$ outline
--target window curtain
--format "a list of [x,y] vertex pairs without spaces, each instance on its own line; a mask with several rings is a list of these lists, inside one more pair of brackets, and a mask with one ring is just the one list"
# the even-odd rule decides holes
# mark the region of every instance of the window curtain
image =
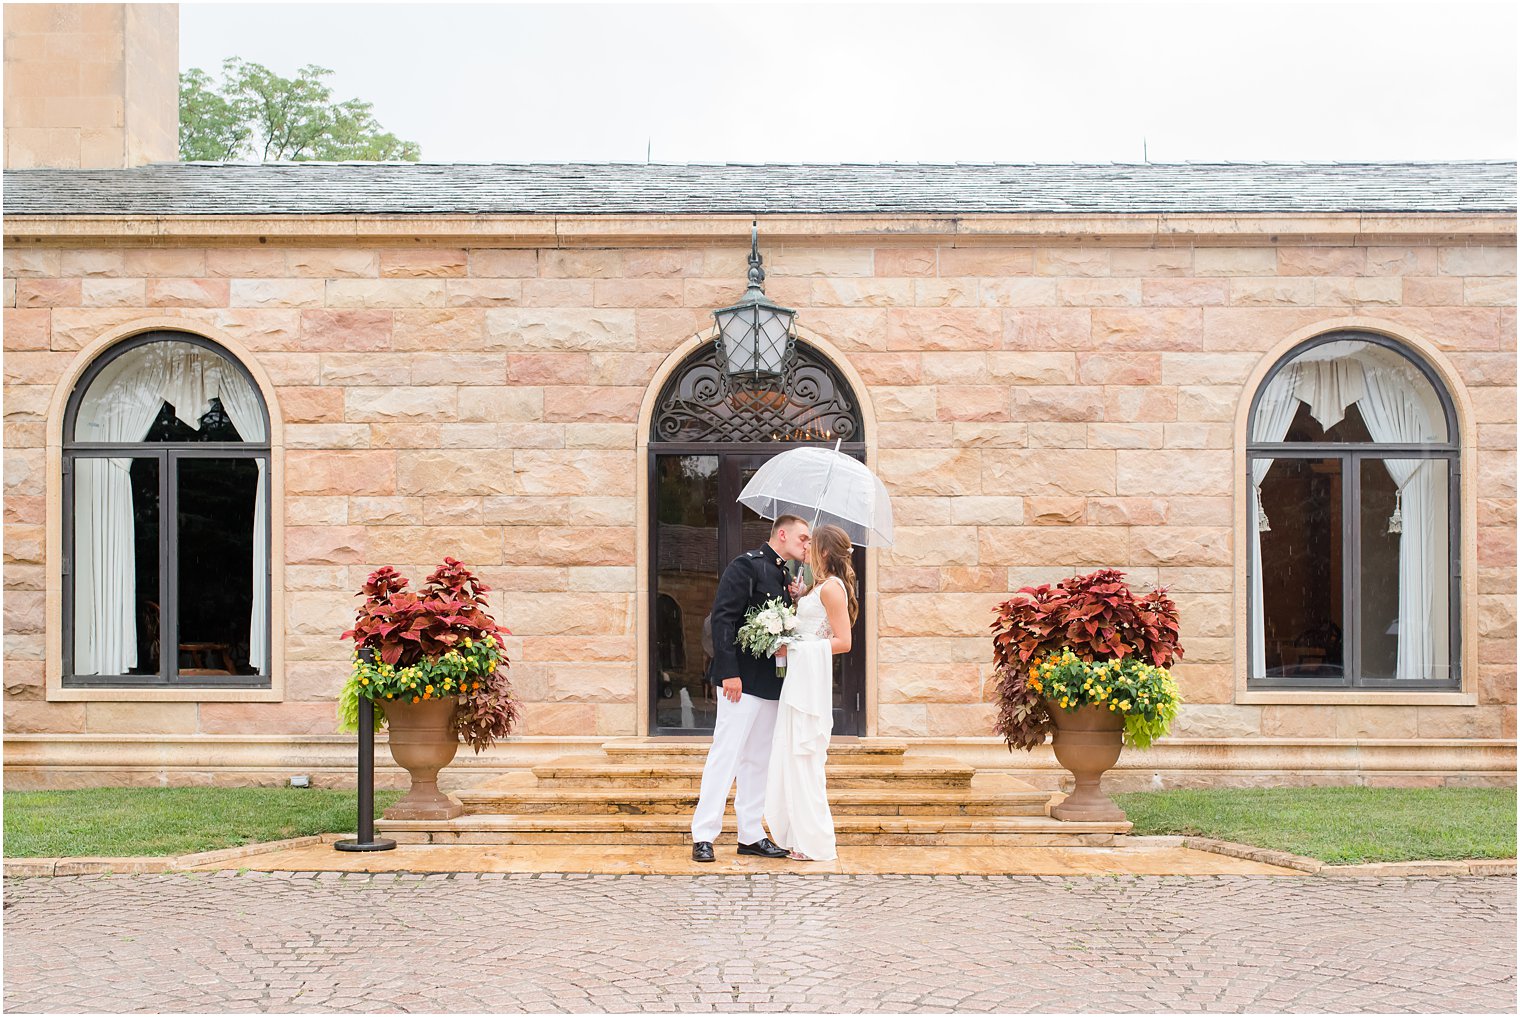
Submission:
[[[1252,614],[1253,675],[1265,675],[1264,590],[1262,571],[1262,533],[1269,531],[1269,520],[1262,505],[1260,487],[1275,460],[1268,458],[1258,458],[1251,461],[1251,492],[1256,528],[1251,544],[1252,603],[1256,606]],[[1251,437],[1253,441],[1268,443],[1281,442],[1289,429],[1300,402],[1296,394],[1299,371],[1298,364],[1290,364],[1276,375],[1257,404]]]
[[1298,368],[1295,385],[1295,393],[1299,400],[1307,404],[1311,414],[1324,430],[1328,430],[1341,422],[1348,407],[1359,402],[1366,393],[1362,357],[1368,344],[1354,341],[1339,341],[1322,344],[1296,359],[1294,366]]
[[[110,675],[123,674],[138,666],[136,603],[135,521],[130,473],[132,458],[75,459],[75,602],[74,673]],[[164,341],[139,347],[111,361],[95,379],[81,401],[75,420],[75,440],[82,442],[139,442],[144,440],[165,401],[174,406],[176,417],[194,429],[217,397],[244,441],[264,441],[266,432],[261,404],[247,381],[218,354],[194,344]],[[268,655],[267,627],[263,623],[268,604],[266,479],[264,462],[260,461],[253,529],[253,605],[250,621],[250,664],[263,673]]]
[[[138,666],[136,610],[137,606],[134,505],[130,472],[132,458],[75,458],[74,639],[74,673],[105,676],[123,674]],[[105,366],[82,400],[76,416],[76,440],[88,442],[139,442],[145,437],[162,407],[168,360],[161,356],[137,356],[134,350]]]
[[[258,674],[266,673],[269,634],[267,624],[269,592],[267,516],[267,464],[259,459],[256,463],[258,472],[252,534],[252,602],[249,627],[249,664]],[[244,440],[262,442],[266,437],[264,413],[259,399],[243,375],[218,358],[214,380],[215,390],[223,408]]]
[[[1399,540],[1399,600],[1396,679],[1419,680],[1445,677],[1449,662],[1448,588],[1447,570],[1442,567],[1448,527],[1443,461],[1412,459],[1385,459],[1381,461],[1399,489],[1403,522]],[[1422,404],[1403,364],[1382,363],[1369,358],[1364,371],[1365,395],[1357,404],[1373,440],[1380,443],[1423,444],[1437,441],[1428,407]]]
[[[1337,341],[1313,348],[1278,374],[1260,400],[1252,426],[1252,441],[1282,441],[1300,402],[1307,404],[1312,416],[1327,430],[1343,420],[1347,407],[1355,404],[1374,442],[1423,444],[1445,441],[1443,416],[1431,385],[1397,354],[1360,341]],[[1400,492],[1403,518],[1399,560],[1399,616],[1395,677],[1417,680],[1443,677],[1449,662],[1448,599],[1446,577],[1441,565],[1448,527],[1445,488],[1440,467],[1432,460],[1382,459]],[[1252,622],[1254,676],[1265,675],[1264,605],[1261,572],[1261,534],[1265,516],[1260,506],[1259,487],[1273,461],[1259,458],[1252,463],[1253,492],[1259,524],[1252,550],[1254,608]]]

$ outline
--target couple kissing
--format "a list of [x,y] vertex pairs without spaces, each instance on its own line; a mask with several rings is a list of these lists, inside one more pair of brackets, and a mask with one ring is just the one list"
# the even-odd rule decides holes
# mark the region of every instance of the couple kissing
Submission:
[[[826,861],[837,857],[833,821],[826,794],[825,764],[833,723],[832,656],[851,650],[851,629],[858,612],[850,536],[838,526],[823,525],[815,533],[805,519],[784,514],[775,520],[768,543],[735,558],[722,573],[711,614],[713,656],[706,679],[719,688],[716,722],[692,825],[692,858],[699,862],[714,862],[713,842],[721,832],[728,793],[738,781],[734,798],[739,855]],[[778,676],[776,656],[757,656],[739,647],[736,636],[748,613],[777,598],[796,607],[796,626],[786,646],[785,678]],[[790,577],[787,561],[809,563],[814,581],[810,589]]]

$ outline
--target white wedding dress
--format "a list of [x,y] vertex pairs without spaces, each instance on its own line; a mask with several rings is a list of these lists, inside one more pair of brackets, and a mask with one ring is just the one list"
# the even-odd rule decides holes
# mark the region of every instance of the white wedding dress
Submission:
[[[774,842],[814,860],[831,860],[837,858],[835,830],[826,792],[825,764],[832,731],[833,715],[831,631],[821,599],[821,584],[798,601],[795,640],[788,646],[787,671],[780,696],[766,788],[765,819]],[[824,582],[841,581],[836,576]]]

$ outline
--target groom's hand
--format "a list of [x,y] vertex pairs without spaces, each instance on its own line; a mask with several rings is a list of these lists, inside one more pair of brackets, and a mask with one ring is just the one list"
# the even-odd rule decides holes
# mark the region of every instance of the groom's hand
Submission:
[[799,599],[806,591],[806,587],[800,576],[792,580],[787,589],[790,597],[794,602]]
[[724,680],[722,684],[723,695],[731,702],[736,703],[740,701],[742,694],[742,680],[738,677],[732,677]]

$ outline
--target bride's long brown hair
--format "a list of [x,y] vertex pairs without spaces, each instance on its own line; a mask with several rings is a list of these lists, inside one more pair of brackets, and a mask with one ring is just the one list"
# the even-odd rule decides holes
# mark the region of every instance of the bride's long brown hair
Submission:
[[[819,565],[829,576],[838,576],[843,582],[847,596],[848,613],[851,625],[855,623],[858,612],[856,588],[856,576],[853,566],[851,540],[844,530],[832,524],[826,524],[813,531],[811,545],[816,571]],[[815,587],[820,580],[815,574]]]

